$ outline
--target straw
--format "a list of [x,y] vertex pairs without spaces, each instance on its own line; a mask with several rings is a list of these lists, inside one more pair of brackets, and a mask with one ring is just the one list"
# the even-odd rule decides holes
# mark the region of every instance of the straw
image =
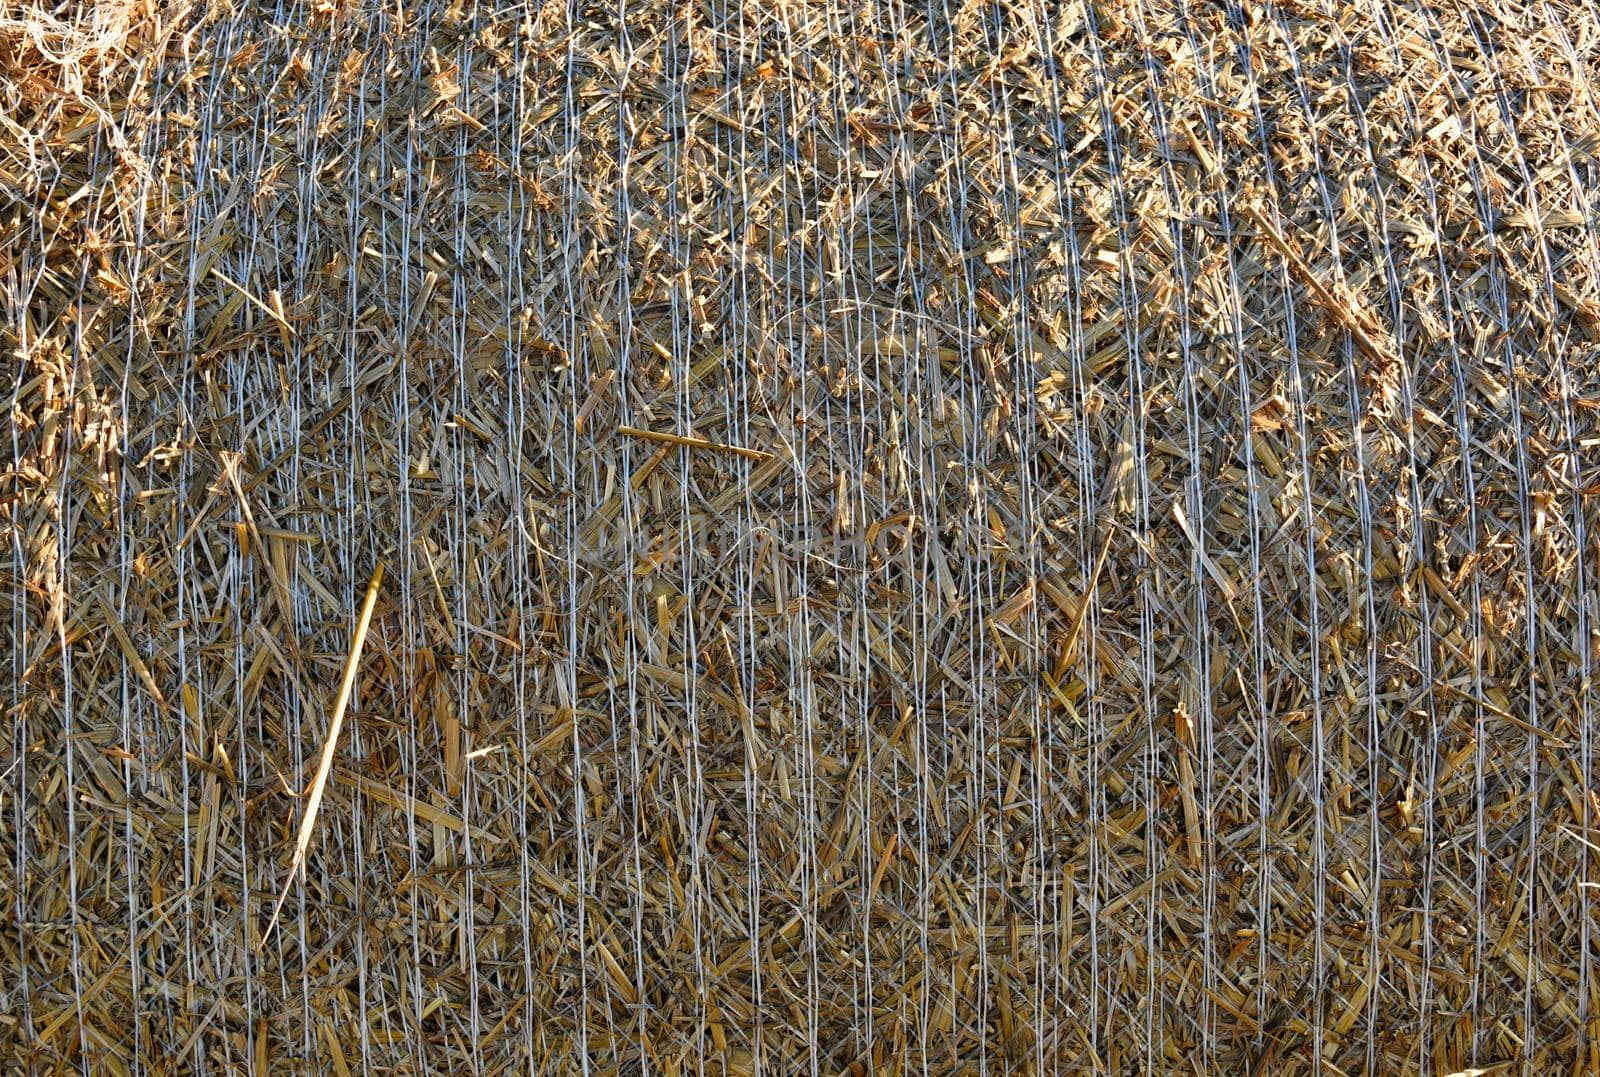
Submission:
[[371,621],[383,575],[383,566],[379,563],[372,574],[352,640],[344,671],[332,711],[328,730],[315,775],[308,789],[303,817],[297,836],[288,875],[258,947],[264,946],[271,935],[295,879],[304,866],[326,785],[330,775],[345,714],[353,689],[361,655]]
[[139,3],[116,1],[0,10],[0,351],[7,357],[0,459],[0,1070],[45,1073],[879,1074],[1600,1072],[1600,791],[1595,787],[1600,493],[1600,33],[1593,4],[1417,0],[783,4]]

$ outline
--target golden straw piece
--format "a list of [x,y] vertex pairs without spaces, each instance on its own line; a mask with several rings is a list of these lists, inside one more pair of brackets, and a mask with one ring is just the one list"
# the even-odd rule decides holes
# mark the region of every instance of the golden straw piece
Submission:
[[356,628],[316,774],[311,785],[306,810],[297,836],[295,851],[288,877],[258,947],[258,951],[265,946],[278,920],[281,910],[296,877],[303,867],[320,805],[331,770],[335,751],[345,712],[347,708],[365,639],[367,635],[383,575],[381,562],[374,570],[367,589],[362,610]]
[[700,438],[625,426],[621,426],[618,432],[624,435],[657,442],[715,451],[728,452],[759,461],[766,461],[773,458],[773,454],[757,449],[715,442]]

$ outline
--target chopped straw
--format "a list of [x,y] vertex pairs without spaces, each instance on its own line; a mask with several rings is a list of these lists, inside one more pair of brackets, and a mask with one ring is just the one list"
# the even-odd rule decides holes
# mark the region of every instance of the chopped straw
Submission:
[[0,348],[8,358],[0,472],[0,1072],[911,1075],[1600,1073],[1600,698],[1600,16],[1577,0],[982,0],[241,3],[23,2],[0,8]]

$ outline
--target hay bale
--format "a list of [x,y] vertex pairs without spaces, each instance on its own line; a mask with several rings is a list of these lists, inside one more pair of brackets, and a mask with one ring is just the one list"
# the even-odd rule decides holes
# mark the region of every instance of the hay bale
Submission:
[[96,4],[15,10],[0,21],[0,335],[12,362],[10,456],[0,476],[10,731],[0,789],[0,1055],[25,1071],[873,1073],[1595,1071],[1595,688],[1600,209],[1593,10],[1287,1],[1276,4],[442,6],[327,2],[282,6]]

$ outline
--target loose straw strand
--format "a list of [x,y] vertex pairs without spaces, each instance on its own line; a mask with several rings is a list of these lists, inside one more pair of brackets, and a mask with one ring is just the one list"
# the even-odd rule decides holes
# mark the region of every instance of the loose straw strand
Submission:
[[369,582],[360,616],[356,627],[317,771],[311,786],[307,805],[296,840],[295,852],[288,875],[257,949],[262,950],[270,938],[297,874],[303,869],[309,845],[332,766],[338,740],[384,573],[381,562],[374,570]]

